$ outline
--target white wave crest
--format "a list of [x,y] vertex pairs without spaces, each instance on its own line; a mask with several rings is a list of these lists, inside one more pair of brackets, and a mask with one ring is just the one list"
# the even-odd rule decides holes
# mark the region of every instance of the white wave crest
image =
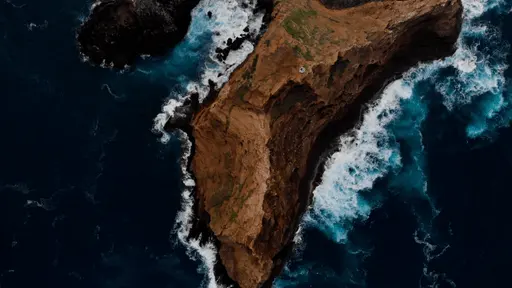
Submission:
[[[486,93],[498,94],[502,94],[505,81],[504,76],[504,72],[507,67],[506,63],[500,58],[504,58],[499,50],[492,54],[483,53],[477,45],[470,46],[460,39],[459,44],[459,48],[453,56],[448,58],[444,61],[438,63],[437,69],[451,66],[457,69],[454,75],[436,83],[436,90],[443,95],[443,104],[450,110],[470,103],[476,98]],[[479,37],[484,37],[491,42],[498,32],[485,26],[471,26],[470,36],[475,38],[475,34],[479,34]]]
[[[171,99],[163,106],[162,111],[154,120],[154,124],[153,129],[160,132],[164,135],[161,140],[164,143],[170,139],[164,130],[164,126],[171,117],[174,117],[175,109],[183,104],[184,101],[193,93],[198,93],[200,103],[208,95],[209,89],[209,81],[213,81],[218,89],[223,84],[228,81],[230,75],[248,56],[254,49],[253,44],[248,40],[244,41],[239,49],[230,52],[226,60],[222,61],[217,59],[215,50],[218,47],[222,49],[227,47],[227,42],[229,38],[234,39],[248,33],[243,30],[247,27],[251,35],[258,35],[263,23],[263,14],[254,14],[256,4],[256,0],[227,0],[223,1],[209,0],[202,0],[192,12],[192,23],[187,35],[185,41],[196,41],[193,39],[201,39],[204,34],[211,35],[212,42],[207,61],[198,81],[186,84],[186,92],[182,95],[171,95]],[[211,11],[212,18],[205,17]]]
[[[237,66],[241,64],[254,49],[253,44],[247,40],[241,45],[240,49],[230,52],[226,60],[222,61],[217,59],[215,50],[217,47],[226,48],[228,38],[234,39],[247,33],[244,28],[248,27],[250,35],[258,35],[262,26],[263,14],[254,15],[254,11],[256,4],[256,0],[227,0],[223,1],[209,0],[202,0],[192,12],[192,22],[186,37],[185,41],[202,41],[205,35],[211,35],[212,44],[203,70],[198,81],[187,83],[184,95],[173,95],[162,108],[162,112],[155,117],[153,129],[162,133],[161,143],[166,143],[172,136],[163,130],[166,122],[172,117],[185,115],[176,115],[177,110],[192,93],[198,93],[200,102],[204,100],[209,91],[209,81],[213,81],[218,89],[227,79]],[[187,168],[192,146],[187,134],[178,129],[175,133],[182,144],[183,151],[181,161],[184,189],[182,193],[182,202],[181,209],[177,216],[174,229],[180,241],[187,249],[187,253],[193,260],[198,258],[202,261],[201,272],[207,275],[205,286],[212,288],[223,287],[217,283],[214,273],[217,252],[213,242],[202,245],[198,239],[188,239],[193,223],[193,208],[194,202],[193,191],[195,183]],[[211,20],[207,15],[209,11],[212,15]]]
[[469,19],[470,20],[475,19],[481,16],[486,12],[494,8],[499,5],[503,4],[503,0],[462,0],[462,2],[464,9],[464,15],[465,19]]
[[[506,56],[509,51],[509,46],[500,39],[500,31],[486,24],[479,23],[479,18],[486,12],[503,4],[501,0],[462,0],[465,10],[463,28],[458,41],[458,49],[454,55],[439,63],[437,69],[450,66],[456,68],[456,73],[436,83],[436,90],[443,95],[443,104],[450,110],[474,103],[477,99],[483,102],[479,107],[477,112],[472,115],[466,130],[468,137],[473,138],[478,137],[491,128],[489,124],[498,113],[511,105],[509,97],[505,92],[505,77],[504,73],[508,66],[506,62]],[[472,43],[469,39],[478,39],[493,47],[491,48],[483,48],[480,42]]]
[[386,127],[401,112],[400,101],[412,96],[412,88],[403,80],[396,80],[384,90],[381,98],[368,109],[360,126],[349,133],[340,138],[340,150],[333,154],[327,162],[325,172],[322,177],[321,183],[314,191],[314,203],[305,220],[307,225],[315,223],[317,227],[322,227],[336,242],[344,242],[346,238],[346,233],[354,219],[368,217],[372,207],[361,198],[359,193],[366,190],[371,189],[376,179],[385,175],[390,168],[399,167],[402,163],[396,146]]
[[194,202],[193,191],[195,184],[195,182],[187,169],[188,162],[191,152],[192,144],[185,132],[179,130],[174,133],[176,133],[182,144],[181,168],[183,177],[182,180],[185,188],[182,194],[182,203],[181,208],[176,218],[175,228],[174,228],[179,240],[187,249],[187,255],[192,259],[197,259],[198,255],[203,264],[199,271],[207,275],[206,283],[208,288],[221,288],[222,286],[217,284],[214,272],[214,266],[216,263],[217,250],[213,243],[207,243],[202,246],[198,239],[187,239],[193,224],[193,206]]
[[[401,101],[411,98],[414,85],[422,80],[435,81],[435,89],[443,95],[443,103],[449,109],[470,103],[476,98],[486,93],[497,95],[484,113],[489,119],[506,104],[501,97],[504,87],[504,71],[507,66],[503,61],[502,51],[495,51],[495,54],[489,55],[480,51],[480,47],[467,44],[468,37],[484,37],[489,40],[496,35],[496,31],[477,21],[485,12],[500,5],[501,1],[485,0],[463,0],[464,12],[464,20],[461,34],[457,43],[457,50],[453,56],[426,64],[421,64],[407,72],[402,80],[398,80],[389,85],[378,100],[367,111],[360,126],[340,138],[340,150],[333,154],[328,161],[321,183],[314,191],[314,202],[304,219],[303,225],[317,227],[337,242],[344,242],[355,219],[366,219],[374,207],[363,199],[363,192],[371,189],[375,181],[401,165],[401,158],[392,132],[386,126],[400,115],[402,108]],[[434,78],[441,70],[448,67],[455,69],[455,75],[441,79]]]

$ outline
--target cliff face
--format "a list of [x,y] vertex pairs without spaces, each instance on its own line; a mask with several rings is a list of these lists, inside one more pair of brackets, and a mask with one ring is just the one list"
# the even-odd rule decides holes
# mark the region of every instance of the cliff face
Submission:
[[209,226],[219,241],[220,258],[229,276],[244,288],[253,288],[269,285],[273,277],[281,268],[302,214],[309,202],[312,183],[321,151],[331,139],[356,121],[362,105],[377,93],[387,81],[419,62],[451,55],[460,29],[462,8],[460,0],[393,0],[372,2],[348,9],[329,10],[318,0],[276,0],[271,23],[252,54],[232,75],[213,102],[201,109],[192,119],[192,134],[195,140],[195,151],[191,166],[197,181],[197,212]]

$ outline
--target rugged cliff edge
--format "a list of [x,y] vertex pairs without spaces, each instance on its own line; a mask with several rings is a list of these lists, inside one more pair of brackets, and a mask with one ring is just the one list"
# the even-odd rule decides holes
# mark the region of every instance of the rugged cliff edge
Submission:
[[[202,107],[192,120],[192,135],[196,146],[191,165],[196,181],[197,214],[200,222],[206,223],[218,240],[220,259],[229,276],[243,288],[252,288],[270,285],[272,279],[281,269],[302,215],[309,203],[314,178],[321,154],[335,136],[354,125],[364,104],[390,80],[420,61],[427,61],[451,55],[460,29],[462,8],[460,0],[386,0],[367,3],[347,9],[329,9],[318,0],[276,0],[270,25],[260,40],[253,54],[235,71],[214,100]],[[332,7],[341,8],[334,0],[321,0]]]

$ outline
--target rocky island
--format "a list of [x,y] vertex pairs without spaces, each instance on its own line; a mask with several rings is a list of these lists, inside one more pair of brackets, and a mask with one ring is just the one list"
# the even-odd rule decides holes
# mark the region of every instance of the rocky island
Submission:
[[[421,61],[429,61],[452,55],[461,26],[462,6],[460,0],[258,0],[257,10],[266,12],[266,30],[257,43],[254,51],[231,75],[218,92],[214,83],[210,81],[210,96],[199,106],[198,95],[192,95],[177,112],[185,117],[168,120],[166,128],[182,127],[188,133],[193,145],[189,168],[196,179],[195,196],[195,222],[189,238],[201,237],[216,244],[219,252],[216,273],[221,282],[244,288],[270,287],[274,278],[281,270],[293,245],[292,241],[304,212],[311,201],[316,176],[321,172],[323,162],[336,137],[356,125],[364,105],[390,81]],[[190,12],[200,0],[99,0],[94,4],[90,15],[78,30],[77,39],[80,51],[90,62],[123,69],[142,55],[164,55],[185,36],[190,22]],[[224,49],[218,48],[217,56],[221,62],[250,35],[231,40]]]
[[336,137],[356,124],[364,105],[383,88],[385,84],[421,61],[429,61],[451,55],[460,30],[462,9],[461,0],[280,0],[274,2],[271,21],[252,54],[231,76],[215,97],[201,106],[191,120],[190,135],[195,147],[190,166],[196,180],[196,226],[209,230],[218,245],[219,261],[229,278],[242,288],[270,287],[274,277],[279,273],[288,254],[302,215],[310,203],[314,180],[322,161],[322,155]]
[[199,0],[98,0],[93,5],[89,16],[77,31],[77,41],[80,52],[92,63],[123,69],[126,65],[132,65],[139,55],[163,56],[174,46],[182,40],[186,34],[191,21],[190,11],[198,4]]

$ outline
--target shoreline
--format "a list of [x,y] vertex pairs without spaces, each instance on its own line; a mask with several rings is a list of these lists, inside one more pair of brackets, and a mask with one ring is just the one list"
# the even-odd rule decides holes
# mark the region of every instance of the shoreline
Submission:
[[[339,149],[339,143],[336,139],[358,127],[362,121],[362,117],[368,109],[368,105],[380,96],[382,92],[389,84],[398,79],[407,71],[415,65],[408,65],[402,62],[398,72],[392,72],[390,66],[385,67],[366,89],[362,91],[355,101],[348,105],[346,110],[339,111],[338,115],[321,131],[308,156],[306,173],[300,182],[298,190],[300,202],[300,215],[292,225],[295,237],[303,217],[312,203],[314,191],[321,181],[321,178],[325,171],[325,164],[329,157]],[[217,283],[235,288],[240,286],[229,277],[225,268],[221,261],[218,251],[220,243],[208,225],[210,217],[205,211],[201,211],[195,187],[193,193],[195,199],[193,209],[194,213],[193,226],[190,231],[188,239],[198,239],[202,245],[208,242],[212,243],[217,250],[214,271]],[[260,287],[271,288],[275,279],[281,272],[293,252],[294,242],[290,241],[274,258],[275,266],[268,280]],[[191,164],[195,151],[195,144],[192,132],[193,127],[189,123],[181,128],[188,136],[192,144],[191,152],[188,158],[187,169],[195,182],[195,176],[191,168]],[[210,93],[198,109],[201,109],[213,103],[219,91],[211,88]],[[424,62],[431,61],[437,58],[433,58]],[[451,47],[450,52],[455,50]],[[447,53],[446,57],[452,53]]]
[[[417,39],[419,43],[425,43],[430,39],[434,40],[428,45],[420,45],[418,50],[399,49],[390,61],[393,65],[384,65],[371,82],[359,95],[356,99],[337,114],[322,130],[315,141],[308,156],[306,172],[300,181],[298,193],[300,198],[306,201],[300,201],[299,215],[292,225],[294,231],[293,236],[295,236],[304,215],[312,203],[314,191],[320,182],[325,170],[325,163],[329,158],[339,147],[339,143],[336,139],[360,125],[363,116],[368,109],[368,105],[378,98],[389,84],[398,79],[405,73],[422,62],[427,62],[447,57],[453,54],[456,49],[454,44],[437,37],[432,38],[432,34],[419,30],[414,33],[413,38]],[[270,288],[273,282],[283,269],[293,250],[294,243],[292,239],[274,258],[275,266],[269,279],[262,287]],[[429,54],[423,49],[433,44],[437,49]]]
[[[327,160],[340,148],[338,138],[358,127],[362,121],[362,117],[368,109],[367,105],[378,98],[387,85],[399,78],[399,75],[395,75],[387,80],[379,89],[372,93],[368,90],[368,94],[364,97],[360,97],[353,103],[348,106],[354,107],[351,111],[335,121],[331,122],[323,129],[312,148],[307,161],[307,172],[300,182],[299,189],[299,199],[305,199],[305,201],[300,201],[300,215],[295,221],[293,225],[294,236],[295,236],[302,222],[304,215],[313,203],[314,191],[321,182],[321,179],[325,171]],[[274,281],[279,275],[292,254],[295,243],[292,240],[285,248],[275,256],[280,258],[273,261],[278,262],[268,281],[261,287],[266,288],[271,288]]]
[[[373,71],[373,75],[369,75],[368,84],[351,103],[347,105],[336,114],[322,130],[319,134],[307,156],[306,165],[306,171],[299,183],[299,211],[298,215],[289,226],[294,232],[291,237],[295,236],[304,216],[313,199],[313,192],[320,182],[325,170],[325,163],[329,158],[339,147],[339,143],[336,139],[360,125],[363,116],[372,101],[378,97],[386,86],[398,78],[411,68],[416,66],[421,62],[427,62],[446,57],[452,54],[455,50],[454,42],[440,37],[427,30],[421,29],[415,29],[408,35],[402,35],[415,44],[412,49],[405,49],[411,47],[402,47],[394,52],[394,56],[388,60],[388,65],[381,66]],[[226,269],[222,263],[218,252],[220,243],[209,226],[210,216],[201,206],[200,198],[195,187],[192,192],[195,200],[193,206],[193,225],[189,232],[187,239],[198,239],[202,245],[208,242],[212,243],[218,251],[215,256],[216,262],[213,268],[217,283],[231,287],[240,287],[237,283],[228,276]],[[260,287],[271,287],[274,280],[280,273],[293,252],[294,243],[292,239],[273,258],[274,266],[268,280]],[[192,144],[191,152],[188,158],[187,169],[193,179],[196,180],[192,169],[192,162],[195,152],[195,143],[192,124],[189,123],[180,128],[188,135]],[[198,108],[200,110],[214,102],[217,94],[221,88],[217,90],[210,85],[210,92],[205,100]]]
[[[226,287],[239,288],[239,284],[230,278],[220,258],[219,250],[220,246],[220,242],[212,231],[209,226],[210,216],[204,209],[201,209],[197,192],[196,186],[194,186],[191,192],[194,199],[192,210],[192,225],[187,236],[188,241],[194,239],[199,241],[202,246],[209,242],[216,248],[215,263],[213,269],[215,277],[215,282]],[[197,183],[195,175],[192,169],[192,160],[195,154],[195,140],[191,123],[194,116],[198,111],[212,104],[215,100],[223,85],[215,89],[216,83],[209,79],[209,91],[207,95],[200,104],[197,93],[191,95],[189,105],[191,109],[189,117],[184,121],[180,121],[178,125],[169,122],[173,119],[169,119],[165,125],[164,130],[167,131],[178,129],[182,130],[187,136],[192,145],[190,152],[186,160],[186,169],[191,178]],[[274,6],[274,0],[257,0],[257,4],[254,10],[254,14],[260,12],[264,13],[261,33],[251,40],[251,36],[243,39],[248,40],[256,46],[272,20],[272,14]],[[229,54],[230,51],[240,48],[238,45],[226,48],[230,50],[222,52]],[[239,41],[243,38],[238,38],[233,41]],[[242,66],[243,61],[235,70]]]

